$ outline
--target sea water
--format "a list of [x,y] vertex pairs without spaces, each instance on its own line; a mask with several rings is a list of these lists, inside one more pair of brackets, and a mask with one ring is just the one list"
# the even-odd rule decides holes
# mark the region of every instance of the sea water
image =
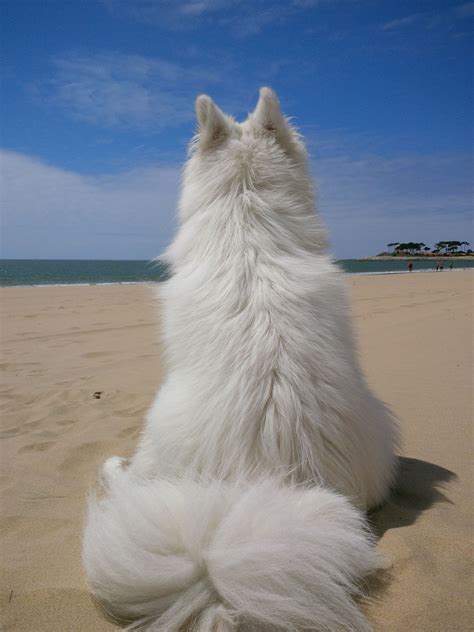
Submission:
[[[162,262],[131,260],[45,260],[1,259],[0,264],[0,286],[80,285],[122,283],[158,282],[167,278],[169,272]],[[407,272],[407,261],[402,260],[364,261],[353,259],[344,259],[337,262],[345,272],[356,274],[383,274]],[[435,269],[438,260],[413,260],[413,271],[426,271]],[[449,271],[449,264],[453,264],[454,269],[474,267],[474,260],[455,260],[443,261],[444,271]]]

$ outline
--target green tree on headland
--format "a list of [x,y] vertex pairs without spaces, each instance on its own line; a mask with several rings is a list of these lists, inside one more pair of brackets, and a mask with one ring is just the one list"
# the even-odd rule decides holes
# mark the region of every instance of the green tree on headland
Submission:
[[387,244],[388,248],[394,247],[393,256],[402,255],[414,256],[435,254],[433,255],[458,255],[467,254],[471,252],[470,250],[466,250],[466,247],[470,245],[468,241],[450,240],[436,242],[432,250],[423,242],[394,242]]
[[408,242],[404,243],[400,243],[395,249],[395,253],[400,254],[407,254],[414,255],[418,253],[426,245],[422,242]]
[[469,245],[469,242],[464,242],[454,240],[450,241],[441,241],[435,244],[435,248],[434,252],[445,253],[450,253],[454,254],[458,252],[459,247],[465,245]]

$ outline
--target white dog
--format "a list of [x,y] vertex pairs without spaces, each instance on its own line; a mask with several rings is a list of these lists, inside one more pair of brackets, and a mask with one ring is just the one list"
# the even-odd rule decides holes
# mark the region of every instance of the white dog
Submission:
[[379,566],[374,545],[365,523],[363,511],[384,501],[394,477],[398,431],[388,410],[367,388],[357,359],[342,275],[326,253],[326,234],[316,214],[303,141],[280,112],[278,101],[272,90],[263,87],[255,110],[242,125],[223,113],[207,95],[196,99],[198,129],[185,170],[179,213],[180,228],[165,256],[172,266],[172,278],[160,287],[164,324],[167,376],[149,413],[138,449],[129,465],[114,456],[103,467],[104,495],[90,501],[84,540],[84,561],[91,589],[112,615],[130,623],[129,628],[167,632],[240,632],[371,629],[353,601],[359,579]]

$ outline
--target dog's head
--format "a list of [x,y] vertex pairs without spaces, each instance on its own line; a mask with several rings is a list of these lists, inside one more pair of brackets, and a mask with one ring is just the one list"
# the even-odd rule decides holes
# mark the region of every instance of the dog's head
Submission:
[[284,186],[294,195],[307,183],[305,147],[298,133],[281,111],[277,97],[271,89],[263,87],[260,91],[260,96],[256,108],[242,124],[220,110],[209,96],[201,95],[196,101],[197,132],[190,146],[190,156],[184,172],[183,192],[180,209],[181,219],[185,219],[198,210],[200,206],[212,204],[219,200],[247,196],[264,191],[282,192]]
[[277,96],[270,88],[262,88],[256,108],[243,123],[239,123],[220,109],[209,96],[201,95],[196,101],[197,132],[190,145],[189,158],[185,166],[179,208],[180,231],[165,253],[166,261],[176,269],[177,262],[204,260],[212,251],[214,255],[244,250],[249,244],[265,241],[272,251],[289,252],[294,246],[313,251],[319,251],[326,248],[326,233],[314,213],[314,199],[311,178],[308,174],[306,149],[300,135],[281,111]]

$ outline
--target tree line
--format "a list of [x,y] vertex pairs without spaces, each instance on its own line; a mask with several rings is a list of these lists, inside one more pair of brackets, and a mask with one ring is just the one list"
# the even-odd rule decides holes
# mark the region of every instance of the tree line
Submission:
[[472,253],[471,249],[466,251],[466,247],[470,245],[468,241],[440,241],[435,244],[433,249],[432,249],[422,242],[394,242],[387,244],[390,254],[404,254],[413,255],[436,254],[462,254]]

